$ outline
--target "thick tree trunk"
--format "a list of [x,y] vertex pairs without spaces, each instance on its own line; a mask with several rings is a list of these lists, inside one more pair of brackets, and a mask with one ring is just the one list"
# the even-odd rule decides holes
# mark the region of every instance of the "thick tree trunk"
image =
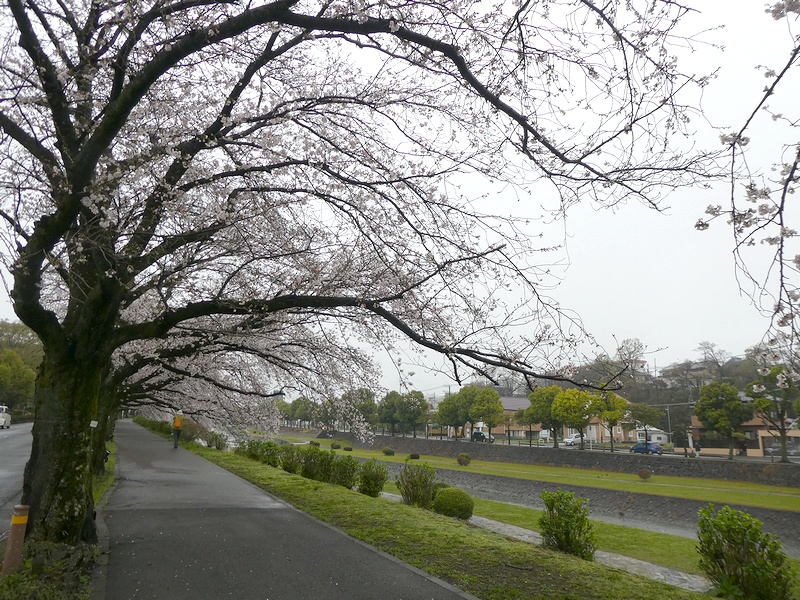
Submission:
[[93,517],[92,476],[92,446],[93,432],[90,426],[91,421],[97,418],[97,404],[99,385],[99,360],[76,362],[73,357],[66,358],[66,353],[59,353],[61,360],[46,355],[38,377],[35,395],[36,416],[33,428],[33,442],[31,456],[25,470],[22,502],[30,507],[28,531],[37,539],[74,544],[81,541],[96,542],[96,532]]

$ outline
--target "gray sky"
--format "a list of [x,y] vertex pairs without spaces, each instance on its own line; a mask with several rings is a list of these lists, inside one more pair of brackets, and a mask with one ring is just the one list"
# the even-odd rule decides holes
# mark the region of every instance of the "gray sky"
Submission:
[[[707,232],[697,231],[693,226],[709,204],[729,206],[730,187],[722,184],[710,189],[681,190],[669,197],[663,215],[633,203],[600,213],[585,204],[570,211],[567,223],[569,265],[558,288],[550,293],[562,306],[579,314],[586,328],[609,355],[613,355],[618,341],[637,337],[647,346],[650,369],[700,356],[695,350],[701,341],[709,341],[736,356],[761,341],[770,322],[739,289],[754,290],[734,269],[732,232],[723,220],[715,221]],[[755,66],[762,65],[779,70],[787,60],[792,46],[792,32],[786,21],[776,22],[764,11],[766,4],[749,0],[704,0],[692,3],[703,8],[686,21],[687,30],[698,31],[725,25],[722,29],[708,32],[703,38],[725,49],[696,45],[679,60],[683,70],[701,75],[719,68],[718,77],[707,87],[701,103],[707,122],[700,118],[692,120],[697,133],[691,141],[709,148],[719,144],[717,126],[725,132],[738,131],[761,99],[764,86],[770,82]],[[766,170],[780,156],[774,152],[783,142],[798,143],[768,117],[761,117],[751,134],[750,168]],[[770,102],[772,108],[791,107],[800,95],[800,75],[796,67]],[[417,369],[412,380],[414,387],[441,395],[447,388],[448,380]],[[759,274],[767,267],[770,249],[756,248],[752,253],[750,266]],[[387,387],[397,387],[397,375],[389,368],[384,380]]]

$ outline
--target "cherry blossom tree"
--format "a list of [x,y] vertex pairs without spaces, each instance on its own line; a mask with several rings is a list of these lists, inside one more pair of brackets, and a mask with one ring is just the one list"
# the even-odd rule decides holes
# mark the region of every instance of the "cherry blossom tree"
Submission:
[[[216,394],[230,402],[267,399],[289,373],[300,389],[350,384],[335,356],[356,357],[346,370],[370,372],[374,344],[392,352],[401,338],[444,357],[455,380],[490,367],[509,368],[529,377],[565,380],[557,367],[577,341],[578,323],[546,298],[549,262],[536,215],[583,201],[609,206],[631,199],[658,208],[664,193],[705,176],[708,156],[681,152],[693,94],[707,80],[680,74],[671,51],[685,7],[675,2],[612,2],[599,6],[589,0],[464,2],[333,0],[277,0],[260,4],[186,0],[140,2],[9,0],[0,10],[0,187],[0,215],[14,311],[41,339],[44,357],[36,385],[32,454],[25,471],[23,501],[30,506],[30,529],[40,538],[58,541],[92,540],[91,455],[102,441],[116,406],[145,401],[167,407],[187,397],[211,407]],[[527,209],[515,217],[472,181],[511,186]]]

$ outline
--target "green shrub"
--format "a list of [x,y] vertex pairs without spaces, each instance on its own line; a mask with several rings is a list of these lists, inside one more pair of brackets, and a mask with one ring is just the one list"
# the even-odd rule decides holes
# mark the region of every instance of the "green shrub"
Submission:
[[434,501],[438,492],[443,489],[451,487],[447,484],[447,483],[442,480],[439,481],[435,483],[434,482],[433,491],[433,497]]
[[221,451],[227,449],[228,445],[227,438],[222,434],[217,432],[213,432],[209,431],[203,436],[203,440],[209,448],[213,448]]
[[301,456],[301,452],[297,446],[291,445],[285,445],[280,447],[280,463],[284,471],[294,474],[300,474],[302,466]]
[[299,474],[306,478],[324,482],[329,482],[331,478],[332,467],[336,452],[323,450],[317,445],[311,445],[300,449],[299,456],[301,465]]
[[317,461],[316,472],[313,479],[324,482],[331,482],[332,480],[333,465],[335,460],[336,455],[333,450],[329,451],[320,450],[320,454]]
[[750,600],[787,600],[792,598],[792,588],[796,575],[793,571],[779,541],[772,535],[761,530],[762,523],[748,514],[724,506],[714,515],[714,504],[699,510],[698,537],[699,566],[716,588],[721,596],[728,598],[746,598]]
[[378,497],[383,489],[384,485],[388,479],[389,475],[387,466],[373,459],[362,464],[358,474],[358,485],[357,490],[361,493],[373,497]]
[[474,502],[468,493],[461,489],[452,488],[441,489],[437,492],[433,500],[432,507],[435,512],[446,516],[453,517],[464,520],[470,519],[473,513],[474,507]]
[[403,502],[409,505],[430,509],[434,495],[435,475],[435,470],[427,464],[419,464],[415,465],[407,462],[396,479],[397,486],[402,498]]
[[249,458],[256,460],[277,468],[281,466],[281,446],[273,441],[265,441],[250,439],[240,443],[235,452],[239,454],[243,454]]
[[[207,429],[198,423],[190,419],[186,418],[183,422],[181,429],[181,441],[190,442],[201,439],[208,433]],[[171,424],[167,423],[170,434],[172,430]]]
[[342,449],[345,451],[350,452],[354,449],[353,448],[349,446],[346,446]]
[[409,459],[414,460],[418,460],[420,457],[421,456],[417,453],[412,453],[409,455]]
[[459,465],[464,466],[465,466],[469,465],[471,461],[470,456],[466,453],[459,453],[456,458]]
[[358,475],[361,464],[357,459],[351,456],[346,456],[342,457],[336,457],[332,465],[330,483],[342,486],[351,489],[355,486],[358,480]]
[[396,453],[395,452],[392,448],[386,447],[385,446],[382,451],[384,455],[388,456],[392,456]]
[[330,447],[335,450],[336,449],[340,449],[342,445],[336,442],[332,442]]
[[308,442],[310,446],[320,447],[320,443],[314,440],[311,440]]
[[274,441],[262,441],[260,444],[258,454],[258,460],[268,465],[276,468],[281,466],[281,445]]
[[592,525],[589,519],[588,502],[585,498],[575,499],[573,493],[560,490],[553,492],[543,491],[540,497],[544,501],[545,509],[539,520],[540,529],[543,540],[543,546],[580,557],[586,560],[592,560],[596,546]]
[[644,481],[645,481],[649,480],[652,474],[650,470],[646,469],[639,469],[637,472],[638,477]]

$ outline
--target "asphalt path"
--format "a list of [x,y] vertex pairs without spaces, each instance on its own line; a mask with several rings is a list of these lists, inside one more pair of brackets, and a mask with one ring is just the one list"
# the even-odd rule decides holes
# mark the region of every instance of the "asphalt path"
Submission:
[[9,428],[0,429],[0,540],[7,538],[14,506],[19,504],[22,494],[24,468],[30,456],[32,441],[32,422],[13,425]]
[[167,599],[184,600],[235,598],[298,600],[324,598],[328,600],[421,599],[454,600],[474,597],[365,544],[293,508],[234,475],[127,421],[118,422],[115,434],[118,456],[118,482],[106,505],[98,512],[98,526],[108,548],[108,563],[95,578],[95,600]]

